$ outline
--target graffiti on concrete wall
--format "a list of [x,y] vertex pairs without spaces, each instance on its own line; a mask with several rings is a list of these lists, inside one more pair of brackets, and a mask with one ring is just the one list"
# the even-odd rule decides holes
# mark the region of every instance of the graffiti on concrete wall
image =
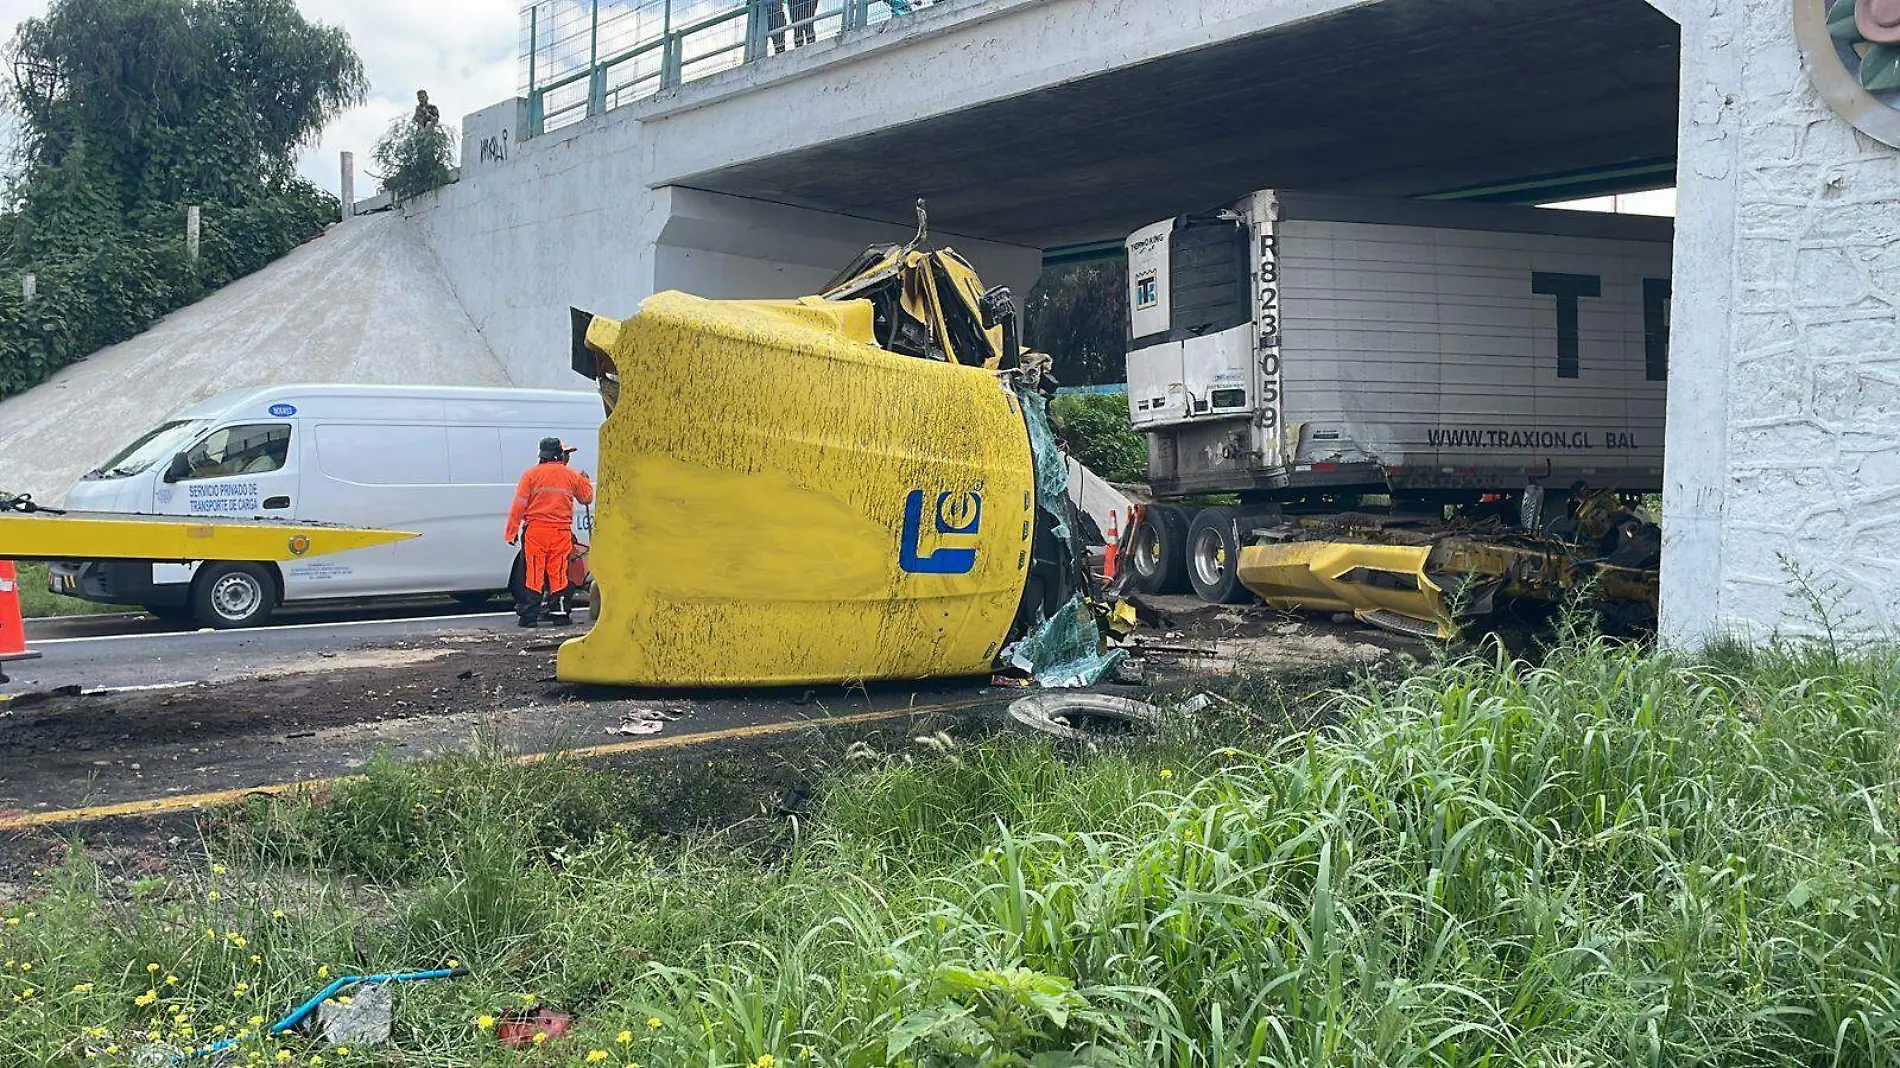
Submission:
[[478,147],[478,159],[483,164],[507,162],[511,132],[505,128],[495,134],[481,138]]

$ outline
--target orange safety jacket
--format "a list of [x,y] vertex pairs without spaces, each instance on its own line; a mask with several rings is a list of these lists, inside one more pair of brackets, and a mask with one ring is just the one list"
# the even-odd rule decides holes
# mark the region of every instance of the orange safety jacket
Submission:
[[542,528],[571,529],[575,503],[590,504],[594,501],[593,487],[586,476],[557,461],[543,461],[523,474],[518,485],[516,497],[509,513],[505,534],[506,540],[514,541],[523,524]]

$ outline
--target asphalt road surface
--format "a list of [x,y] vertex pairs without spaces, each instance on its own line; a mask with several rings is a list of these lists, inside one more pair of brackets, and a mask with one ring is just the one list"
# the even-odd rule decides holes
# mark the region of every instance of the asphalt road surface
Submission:
[[10,681],[0,687],[0,693],[15,694],[77,685],[85,689],[162,686],[243,678],[323,655],[401,640],[456,634],[486,634],[515,629],[515,616],[507,611],[470,612],[452,604],[379,609],[374,611],[334,609],[286,613],[267,627],[220,632],[141,616],[80,616],[27,622],[28,649],[40,653],[39,659],[8,663],[4,669]]

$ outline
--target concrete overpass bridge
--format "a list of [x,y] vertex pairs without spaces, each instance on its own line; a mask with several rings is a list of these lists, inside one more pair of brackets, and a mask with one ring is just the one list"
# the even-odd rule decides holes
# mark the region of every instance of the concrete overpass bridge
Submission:
[[1119,238],[1140,224],[1270,186],[1363,194],[1533,201],[1678,183],[1680,192],[1666,508],[1665,625],[1679,637],[1802,625],[1806,615],[1790,597],[1786,560],[1842,587],[1868,627],[1900,621],[1888,590],[1900,581],[1900,259],[1893,254],[1900,155],[1836,119],[1805,78],[1786,0],[947,0],[874,23],[863,0],[843,0],[849,29],[782,55],[768,55],[757,11],[732,14],[731,69],[687,79],[685,34],[667,38],[654,73],[611,88],[606,67],[584,70],[577,122],[547,130],[554,91],[497,104],[464,120],[462,180],[411,208],[474,322],[518,383],[570,386],[564,350],[569,305],[624,315],[646,294],[674,287],[716,297],[810,293],[866,243],[905,235],[916,197],[929,198],[934,232],[969,255],[989,278],[1028,291],[1047,249]]

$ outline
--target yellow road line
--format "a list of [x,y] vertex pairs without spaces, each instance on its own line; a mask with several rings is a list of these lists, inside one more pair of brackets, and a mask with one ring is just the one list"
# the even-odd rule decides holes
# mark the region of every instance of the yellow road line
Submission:
[[[513,764],[529,764],[559,757],[598,758],[630,753],[688,747],[701,744],[768,737],[808,729],[856,725],[966,709],[996,703],[996,699],[976,698],[968,700],[820,718],[802,719],[550,752],[521,754],[509,759]],[[5,817],[0,817],[0,831],[14,831],[54,825],[139,815],[156,815],[235,804],[247,798],[321,789],[363,779],[361,775],[306,780]]]

